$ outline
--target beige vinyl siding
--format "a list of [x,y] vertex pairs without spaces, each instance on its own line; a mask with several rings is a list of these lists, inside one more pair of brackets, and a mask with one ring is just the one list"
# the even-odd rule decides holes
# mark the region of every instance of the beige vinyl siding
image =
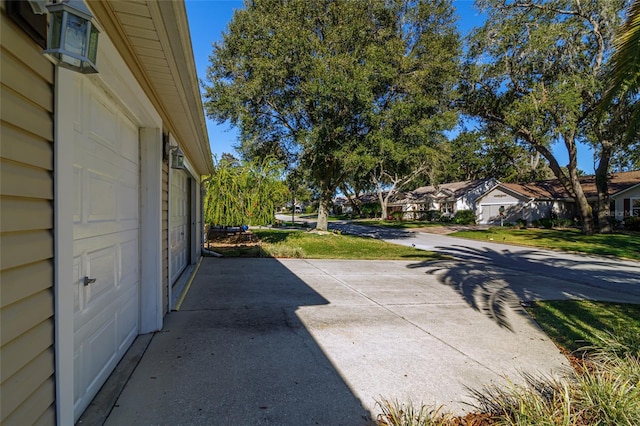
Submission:
[[0,141],[0,325],[0,423],[4,425],[55,424],[54,298],[53,185],[53,98],[54,66],[41,55],[41,48],[6,16],[3,2],[1,2],[0,39],[1,98]]
[[168,198],[168,185],[169,167],[167,162],[163,162],[162,171],[163,180],[162,187],[162,265],[162,271],[163,311],[164,316],[168,311],[169,300],[168,295],[168,275],[169,273],[168,262],[168,207],[169,203]]

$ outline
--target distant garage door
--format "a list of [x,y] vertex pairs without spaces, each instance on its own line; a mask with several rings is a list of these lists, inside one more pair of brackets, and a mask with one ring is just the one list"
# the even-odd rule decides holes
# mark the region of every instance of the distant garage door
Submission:
[[171,282],[175,283],[190,261],[190,223],[191,219],[190,202],[190,181],[188,175],[183,170],[175,169],[171,169],[171,195],[170,248]]
[[139,151],[138,129],[122,112],[112,99],[86,79],[78,80],[75,108],[74,173],[74,279],[74,413],[76,420],[91,401],[138,334],[140,301],[139,234]]
[[481,204],[481,223],[486,224],[497,224],[501,223],[500,210],[501,205],[505,207],[503,221],[506,223],[515,223],[518,219],[522,218],[522,206],[515,204]]

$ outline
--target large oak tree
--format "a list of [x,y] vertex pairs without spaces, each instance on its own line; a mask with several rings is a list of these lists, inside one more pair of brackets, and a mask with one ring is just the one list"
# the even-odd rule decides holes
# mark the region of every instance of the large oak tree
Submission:
[[[600,196],[599,209],[608,208],[606,185],[610,159],[620,141],[618,137],[620,125],[626,115],[622,111],[604,119],[598,118],[597,107],[605,91],[605,76],[608,71],[615,29],[621,23],[624,0],[527,0],[523,1],[483,0],[478,2],[488,17],[485,25],[473,33],[469,45],[465,81],[462,87],[465,93],[464,111],[491,125],[499,126],[508,131],[518,140],[534,148],[547,160],[552,171],[576,202],[584,233],[594,233],[593,213],[579,180],[577,156],[579,142],[593,143],[600,155],[597,171]],[[553,145],[563,146],[569,158],[565,168],[553,153]]]
[[392,143],[423,145],[431,136],[440,134],[452,125],[451,114],[442,115],[451,105],[449,92],[452,87],[457,49],[457,36],[452,32],[451,1],[446,0],[246,0],[244,9],[236,11],[222,42],[214,44],[205,97],[205,107],[209,116],[221,122],[228,120],[240,129],[241,153],[248,158],[271,154],[309,172],[320,198],[317,230],[326,230],[329,207],[336,189],[350,176],[364,168],[377,165],[385,147]]

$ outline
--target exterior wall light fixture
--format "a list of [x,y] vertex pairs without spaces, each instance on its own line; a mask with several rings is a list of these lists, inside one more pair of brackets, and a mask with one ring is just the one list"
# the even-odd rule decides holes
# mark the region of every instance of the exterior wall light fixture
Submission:
[[97,73],[96,63],[99,31],[92,21],[93,16],[82,0],[63,0],[56,3],[47,4],[46,7],[51,16],[47,41],[47,49],[42,52],[53,59],[58,65],[84,74]]
[[170,161],[171,168],[176,169],[185,169],[184,159],[184,155],[179,146],[174,146],[168,145],[167,149],[170,154],[171,162]]
[[184,159],[184,155],[180,148],[176,146],[177,147],[172,147],[171,160],[171,167],[174,169],[185,169]]

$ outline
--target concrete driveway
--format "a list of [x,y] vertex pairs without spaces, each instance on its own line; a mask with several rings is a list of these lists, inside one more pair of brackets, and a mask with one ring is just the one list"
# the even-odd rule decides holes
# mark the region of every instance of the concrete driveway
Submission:
[[[621,293],[618,284],[629,290],[638,286],[638,264],[632,263],[614,279],[599,284],[563,271],[567,263],[553,261],[534,253],[514,253],[514,248],[453,246],[447,248],[455,254],[456,260],[436,262],[245,259],[204,258],[181,310],[167,315],[164,330],[146,339],[140,360],[114,406],[107,407],[107,425],[136,424],[206,425],[213,424],[255,425],[364,425],[372,423],[379,411],[376,402],[383,398],[439,405],[459,413],[469,412],[469,389],[510,381],[521,382],[520,372],[539,374],[560,373],[567,365],[566,360],[521,308],[520,301],[533,299],[586,298],[640,302],[637,292]],[[603,274],[612,264],[598,259]],[[410,245],[409,235],[395,236]],[[509,267],[514,260],[519,266]]]

